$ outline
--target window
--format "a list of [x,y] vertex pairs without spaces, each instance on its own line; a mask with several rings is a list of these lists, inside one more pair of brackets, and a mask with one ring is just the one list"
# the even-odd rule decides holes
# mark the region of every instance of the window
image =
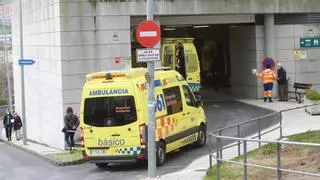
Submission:
[[164,91],[165,101],[166,99],[167,111],[168,115],[174,114],[177,113],[182,112],[183,108],[181,96],[180,90],[179,86],[175,86],[177,87],[168,88],[163,90]]
[[187,60],[187,72],[190,73],[196,72],[198,69],[198,64],[199,62],[197,60],[196,54],[192,53],[188,54],[186,54]]
[[136,109],[133,96],[120,96],[116,97],[109,97],[93,98],[89,98],[85,100],[84,116],[84,122],[85,124],[97,127],[104,127],[121,126],[129,124],[134,122],[137,120]]
[[162,65],[166,67],[170,67],[173,68],[173,57],[174,59],[173,54],[173,47],[171,46],[166,46],[164,49],[165,54],[164,55],[164,60]]
[[196,101],[189,87],[184,85],[183,88],[184,95],[186,99],[186,103],[188,106],[192,106],[196,107]]

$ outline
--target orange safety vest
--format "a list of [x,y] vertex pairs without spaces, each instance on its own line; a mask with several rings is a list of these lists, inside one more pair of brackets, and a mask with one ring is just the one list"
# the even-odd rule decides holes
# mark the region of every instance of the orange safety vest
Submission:
[[256,75],[258,78],[262,78],[264,82],[263,82],[264,84],[271,83],[275,80],[277,80],[277,76],[271,69],[267,69],[265,70],[261,73],[257,73]]

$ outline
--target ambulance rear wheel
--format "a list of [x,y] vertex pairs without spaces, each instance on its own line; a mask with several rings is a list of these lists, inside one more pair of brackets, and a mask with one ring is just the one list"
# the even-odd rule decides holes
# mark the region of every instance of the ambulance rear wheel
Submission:
[[108,163],[95,163],[95,165],[99,168],[107,168],[108,167]]
[[199,129],[198,136],[198,138],[196,142],[197,147],[204,147],[206,144],[206,129],[204,125],[201,125]]
[[156,158],[157,162],[157,166],[161,166],[165,164],[166,158],[165,144],[164,143],[160,141],[160,142],[157,143]]

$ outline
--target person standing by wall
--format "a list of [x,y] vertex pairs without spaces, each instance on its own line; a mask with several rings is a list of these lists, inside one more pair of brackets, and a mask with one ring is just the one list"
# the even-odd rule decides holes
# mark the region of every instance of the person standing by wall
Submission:
[[186,63],[185,65],[186,61],[185,59],[184,48],[183,46],[180,42],[176,47],[176,71],[178,71],[184,78],[185,79],[187,78],[186,71]]
[[279,101],[286,101],[288,100],[288,96],[286,90],[287,92],[287,73],[286,71],[280,63],[278,64],[279,68],[277,71],[278,79],[278,87]]
[[272,99],[272,98],[273,81],[276,80],[277,80],[277,76],[271,68],[271,65],[267,63],[266,68],[263,72],[259,73],[256,73],[256,76],[263,79],[264,93],[264,102],[266,102],[268,98],[269,100],[269,102],[273,102]]
[[78,126],[79,126],[79,118],[75,115],[73,113],[73,109],[70,107],[68,107],[66,111],[66,114],[64,118],[64,126],[63,131],[65,134],[65,140],[69,147],[70,152],[71,154],[74,150],[75,143],[74,142],[74,135]]
[[8,142],[11,141],[12,128],[13,118],[11,114],[9,108],[3,118],[3,123],[6,133],[6,137]]
[[17,112],[15,112],[13,118],[14,116],[14,119],[13,128],[15,132],[16,139],[18,142],[21,138],[21,132],[22,122],[20,117]]

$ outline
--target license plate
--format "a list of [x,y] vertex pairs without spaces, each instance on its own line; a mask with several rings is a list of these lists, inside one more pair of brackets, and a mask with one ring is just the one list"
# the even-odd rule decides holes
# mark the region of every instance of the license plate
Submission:
[[107,153],[107,150],[103,149],[93,149],[95,150],[90,150],[90,154],[93,155],[102,155]]

